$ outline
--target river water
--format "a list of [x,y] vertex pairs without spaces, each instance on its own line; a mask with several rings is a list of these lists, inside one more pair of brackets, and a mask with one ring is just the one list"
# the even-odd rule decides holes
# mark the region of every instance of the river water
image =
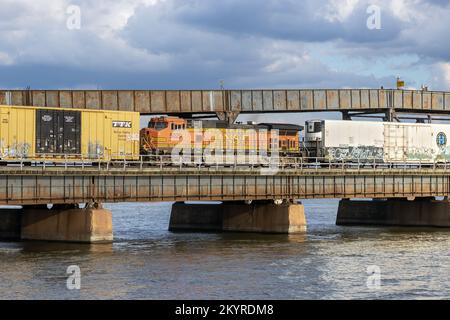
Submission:
[[[172,233],[167,231],[171,204],[118,204],[104,205],[113,211],[115,239],[113,244],[92,245],[22,242],[0,242],[0,299],[27,299],[393,299],[411,299],[450,298],[450,230],[441,229],[368,228],[335,226],[337,201],[332,200],[304,201],[308,222],[308,234],[285,236],[281,235]],[[68,290],[67,285],[67,268],[72,265],[79,266],[81,274],[81,290]],[[369,277],[367,267],[377,273]]]

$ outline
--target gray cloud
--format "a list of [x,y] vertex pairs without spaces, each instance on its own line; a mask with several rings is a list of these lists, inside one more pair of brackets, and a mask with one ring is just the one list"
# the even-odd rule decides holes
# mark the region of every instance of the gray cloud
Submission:
[[[366,1],[307,0],[303,1],[285,0],[210,1],[204,0],[133,0],[73,1],[82,8],[82,29],[71,31],[65,28],[67,0],[42,0],[40,5],[23,0],[0,0],[0,87],[23,87],[27,85],[44,88],[71,87],[132,88],[214,88],[219,86],[219,81],[224,79],[226,87],[244,88],[257,87],[376,87],[390,83],[399,71],[414,74],[414,70],[425,69],[428,77],[436,86],[449,87],[446,64],[450,61],[450,44],[446,40],[450,22],[446,17],[450,14],[450,8],[446,1],[428,0]],[[405,66],[399,61],[391,72],[386,66],[375,75],[351,67],[356,60],[370,68],[375,64],[383,66],[384,61],[395,61],[404,54],[417,56],[418,62]],[[382,11],[382,30],[366,29],[367,8],[372,3],[378,4]]]

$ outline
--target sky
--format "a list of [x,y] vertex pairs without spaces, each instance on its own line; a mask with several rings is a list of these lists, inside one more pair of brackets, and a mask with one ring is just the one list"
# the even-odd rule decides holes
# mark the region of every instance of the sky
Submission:
[[95,0],[0,0],[0,88],[74,89],[214,89],[222,85],[228,89],[265,88],[363,88],[394,87],[397,75],[405,80],[407,88],[420,88],[423,84],[434,90],[450,90],[450,1],[438,0],[303,0]]

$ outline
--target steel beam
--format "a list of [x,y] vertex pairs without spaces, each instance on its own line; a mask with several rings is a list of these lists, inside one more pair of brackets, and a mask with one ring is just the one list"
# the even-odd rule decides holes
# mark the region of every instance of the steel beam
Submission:
[[376,111],[384,113],[390,110],[401,112],[430,113],[450,114],[450,92],[373,89],[315,89],[293,90],[275,89],[273,90],[0,90],[0,104],[13,105],[28,105],[32,106],[133,111],[139,112],[144,115],[169,114],[205,114],[220,115],[231,120],[237,113],[303,112],[334,111]]

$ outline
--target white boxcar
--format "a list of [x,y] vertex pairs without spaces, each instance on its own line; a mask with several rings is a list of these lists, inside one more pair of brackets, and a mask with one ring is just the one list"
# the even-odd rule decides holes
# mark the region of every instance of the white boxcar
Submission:
[[450,135],[450,125],[440,124],[389,123],[385,122],[350,121],[330,120],[323,120],[320,127],[321,138],[317,138],[317,133],[306,133],[305,141],[310,136],[314,135],[323,156],[331,161],[368,161],[429,163],[440,162],[450,162],[450,147],[447,142]]

